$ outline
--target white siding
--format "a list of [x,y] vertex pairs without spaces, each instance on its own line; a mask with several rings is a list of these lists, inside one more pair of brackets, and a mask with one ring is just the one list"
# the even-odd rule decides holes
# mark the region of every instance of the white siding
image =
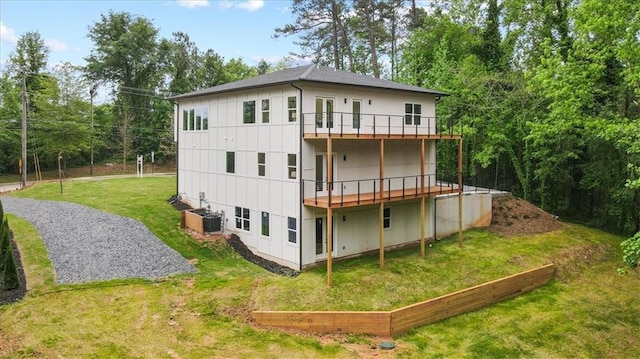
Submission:
[[[186,99],[180,102],[180,111],[196,106],[209,106],[209,129],[205,131],[179,131],[179,192],[185,194],[188,202],[195,207],[208,205],[213,211],[224,211],[226,218],[225,224],[227,232],[237,233],[244,243],[259,254],[279,259],[287,265],[299,270],[299,244],[290,244],[287,239],[287,217],[298,218],[300,204],[298,180],[288,179],[287,156],[290,152],[300,158],[299,147],[300,139],[298,122],[287,122],[287,96],[297,96],[297,90],[290,86],[282,86],[268,91],[255,90],[202,98],[194,100]],[[250,209],[250,231],[235,228],[235,206]],[[256,101],[255,124],[243,124],[243,101]],[[258,177],[257,152],[266,153],[266,177]],[[261,215],[263,211],[270,213],[269,237],[261,236]],[[270,123],[262,123],[261,99],[270,99]],[[226,173],[226,152],[235,152],[235,173]],[[205,192],[206,201],[201,204],[198,198],[200,191]],[[179,125],[183,119],[180,113]]]

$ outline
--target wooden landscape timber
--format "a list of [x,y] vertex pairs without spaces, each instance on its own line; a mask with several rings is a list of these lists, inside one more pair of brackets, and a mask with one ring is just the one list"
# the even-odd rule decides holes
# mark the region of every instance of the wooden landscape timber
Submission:
[[475,286],[391,311],[371,311],[367,312],[347,311],[256,311],[252,313],[255,324],[318,333],[353,333],[383,336],[392,336],[401,334],[419,326],[432,323],[481,308],[512,297],[528,292],[545,284],[553,278],[556,272],[555,264],[548,264],[541,267],[519,273]]

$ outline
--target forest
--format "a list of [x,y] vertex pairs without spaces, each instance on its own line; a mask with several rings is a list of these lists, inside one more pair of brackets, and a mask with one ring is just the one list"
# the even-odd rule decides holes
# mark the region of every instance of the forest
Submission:
[[[251,67],[240,58],[225,60],[212,49],[201,49],[184,33],[176,31],[170,39],[161,38],[151,19],[119,11],[103,14],[90,26],[87,34],[94,46],[83,67],[68,63],[48,64],[48,49],[38,31],[23,33],[0,78],[0,174],[17,173],[21,149],[22,88],[27,92],[28,164],[31,169],[36,154],[43,168],[54,168],[60,155],[66,166],[87,166],[92,156],[96,162],[113,161],[125,166],[138,154],[155,152],[157,161],[171,161],[175,156],[172,124],[173,108],[168,96],[222,84],[291,66],[294,61],[313,63],[447,92],[437,105],[438,122],[443,127],[451,126],[464,137],[464,184],[507,190],[566,220],[580,222],[629,237],[640,230],[640,2],[633,0],[435,0],[418,3],[414,0],[294,0],[290,3],[294,21],[273,30],[273,38],[295,36],[297,49],[278,63],[261,62]],[[440,144],[438,158],[442,177],[455,161],[445,140]],[[96,91],[109,91],[109,101],[94,105]]]

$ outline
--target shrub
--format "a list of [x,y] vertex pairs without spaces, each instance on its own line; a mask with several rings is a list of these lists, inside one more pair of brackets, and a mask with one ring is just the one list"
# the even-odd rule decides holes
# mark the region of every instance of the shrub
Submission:
[[3,264],[7,255],[7,253],[11,251],[10,248],[10,235],[8,225],[8,221],[9,220],[5,219],[0,222],[0,268],[3,268]]
[[633,237],[629,238],[621,243],[622,251],[623,249],[623,260],[628,264],[633,267],[637,267],[640,262],[640,231],[633,236]]
[[4,265],[3,284],[3,290],[12,290],[20,287],[20,283],[18,275],[17,268],[13,259],[12,250],[9,250],[6,256]]

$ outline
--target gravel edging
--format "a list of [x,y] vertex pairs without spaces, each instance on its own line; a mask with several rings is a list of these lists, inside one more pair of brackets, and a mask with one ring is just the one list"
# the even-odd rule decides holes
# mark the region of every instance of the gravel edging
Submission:
[[5,211],[21,217],[30,222],[37,228],[44,242],[53,265],[57,283],[64,284],[131,278],[157,279],[171,275],[195,272],[195,268],[181,255],[158,239],[147,227],[137,220],[105,212],[81,205],[66,202],[33,200],[6,196],[0,197]]

